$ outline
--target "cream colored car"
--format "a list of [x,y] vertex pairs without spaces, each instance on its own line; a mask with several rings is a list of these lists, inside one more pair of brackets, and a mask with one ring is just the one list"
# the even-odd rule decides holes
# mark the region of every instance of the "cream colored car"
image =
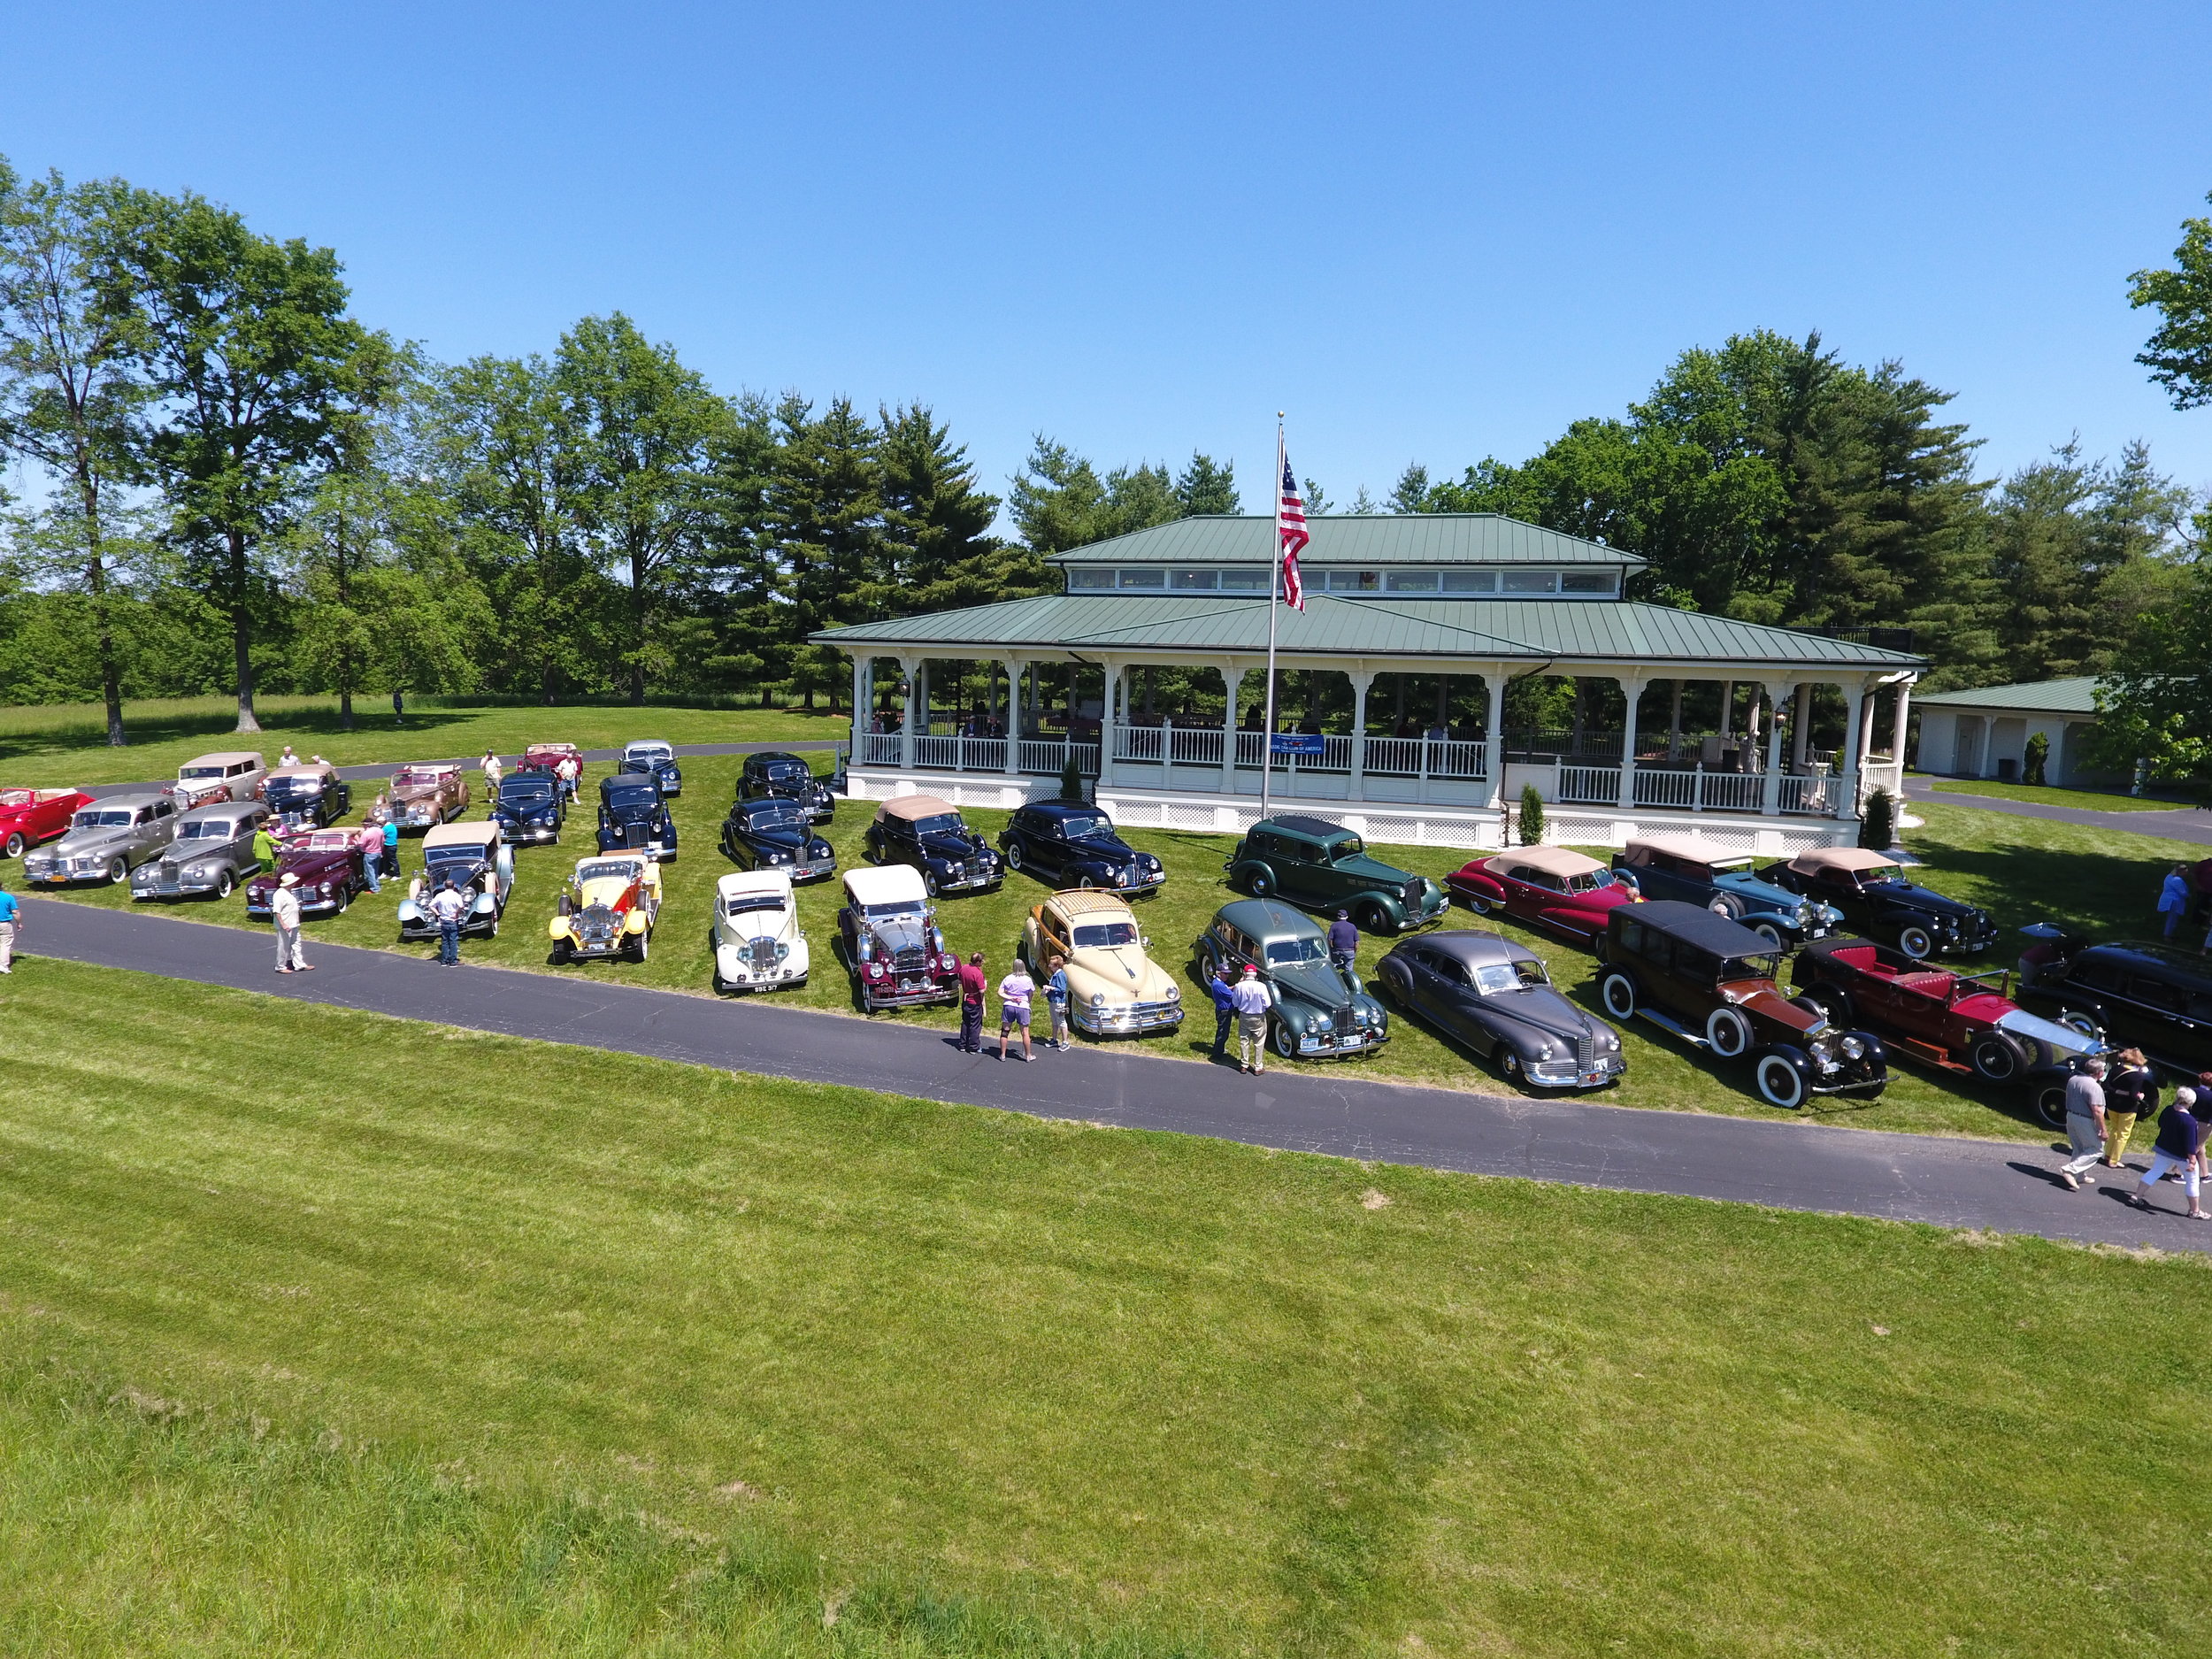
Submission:
[[1065,958],[1071,1025],[1092,1036],[1140,1035],[1173,1030],[1182,1020],[1181,992],[1171,975],[1145,955],[1146,941],[1127,902],[1097,889],[1060,892],[1032,910],[1024,927],[1022,951],[1041,991],[1055,954]]

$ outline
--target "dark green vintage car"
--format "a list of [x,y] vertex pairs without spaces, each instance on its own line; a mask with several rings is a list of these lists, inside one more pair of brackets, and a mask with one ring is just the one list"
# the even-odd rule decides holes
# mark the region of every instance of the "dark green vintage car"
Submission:
[[1259,821],[1247,833],[1226,864],[1231,884],[1256,898],[1278,896],[1308,909],[1332,912],[1343,908],[1361,929],[1376,934],[1397,935],[1441,920],[1448,906],[1448,897],[1437,882],[1386,864],[1369,856],[1360,835],[1342,825],[1309,815],[1286,815]]
[[1194,946],[1194,964],[1202,980],[1218,967],[1233,985],[1248,964],[1256,966],[1270,994],[1269,1040],[1277,1053],[1287,1058],[1328,1057],[1371,1052],[1389,1039],[1387,1014],[1380,1002],[1366,993],[1356,974],[1338,971],[1330,961],[1325,937],[1311,920],[1284,903],[1256,898],[1225,905]]

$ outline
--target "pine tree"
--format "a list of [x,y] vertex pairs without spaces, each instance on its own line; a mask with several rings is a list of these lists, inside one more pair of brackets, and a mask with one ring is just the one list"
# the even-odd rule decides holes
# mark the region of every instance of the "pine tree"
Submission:
[[844,397],[834,400],[819,418],[794,393],[779,403],[775,418],[781,444],[764,504],[789,603],[786,618],[794,684],[810,710],[817,690],[829,692],[833,703],[844,679],[847,660],[835,649],[807,642],[815,631],[861,619],[853,611],[871,573],[881,570],[882,472],[878,431]]
[[862,612],[873,617],[961,608],[1048,591],[1043,565],[1034,549],[1006,543],[989,533],[1001,503],[980,488],[964,447],[954,445],[926,406],[879,411],[884,530],[884,564],[878,580],[859,596]]
[[1235,483],[1233,463],[1217,465],[1210,457],[1194,450],[1190,462],[1174,481],[1173,493],[1182,516],[1215,515],[1236,515],[1242,511],[1240,493]]

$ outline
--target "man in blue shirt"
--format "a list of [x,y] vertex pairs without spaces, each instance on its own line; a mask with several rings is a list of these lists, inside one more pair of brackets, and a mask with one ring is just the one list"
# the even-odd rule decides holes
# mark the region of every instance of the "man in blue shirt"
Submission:
[[0,887],[0,973],[12,973],[12,957],[19,929],[20,918],[19,903],[13,895]]
[[1071,1046],[1069,1030],[1069,989],[1064,957],[1056,954],[1049,958],[1050,973],[1043,987],[1051,1022],[1048,1046],[1060,1052],[1066,1052]]
[[1212,997],[1217,1018],[1217,1028],[1211,1056],[1215,1062],[1225,1058],[1226,1044],[1233,1025],[1235,1010],[1233,989],[1225,978],[1225,970],[1217,964],[1210,975],[1209,988]]
[[1328,931],[1327,941],[1332,962],[1341,972],[1350,972],[1354,967],[1359,939],[1358,930],[1349,918],[1348,911],[1340,909]]
[[382,827],[384,873],[387,877],[397,878],[399,872],[399,858],[398,855],[399,828],[395,813],[386,818]]

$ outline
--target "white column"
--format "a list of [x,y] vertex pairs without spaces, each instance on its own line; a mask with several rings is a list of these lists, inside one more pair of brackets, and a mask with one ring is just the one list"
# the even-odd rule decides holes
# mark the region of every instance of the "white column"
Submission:
[[1120,695],[1122,669],[1119,664],[1102,664],[1102,699],[1099,741],[1100,744],[1099,780],[1102,787],[1110,786],[1115,782],[1114,757],[1118,724],[1118,703]]
[[1857,817],[1861,801],[1861,768],[1863,764],[1865,718],[1867,714],[1867,688],[1863,680],[1843,685],[1847,705],[1843,749],[1839,757],[1839,816]]
[[869,696],[867,659],[862,653],[856,653],[852,660],[851,754],[854,763],[864,763],[866,757],[865,733],[870,712],[868,707]]
[[1812,685],[1807,682],[1799,682],[1795,687],[1791,714],[1793,770],[1801,773],[1805,770],[1812,708]]
[[1245,670],[1225,663],[1221,667],[1225,694],[1224,721],[1224,751],[1221,768],[1221,792],[1225,795],[1233,795],[1236,784],[1235,765],[1238,725],[1238,697]]
[[915,720],[919,668],[919,659],[902,657],[899,659],[904,683],[904,702],[902,713],[902,767],[910,772],[916,764]]
[[1366,701],[1374,674],[1370,672],[1353,672],[1348,674],[1354,697],[1350,773],[1348,797],[1354,801],[1363,801],[1364,764],[1364,748],[1366,738]]
[[1021,695],[1022,678],[1025,664],[1017,659],[1008,658],[1003,664],[1007,680],[1004,726],[1005,741],[1003,772],[1011,776],[1020,772],[1018,749],[1024,729]]
[[1763,815],[1772,817],[1778,813],[1783,752],[1783,726],[1778,716],[1781,701],[1791,690],[1787,682],[1767,682],[1764,688],[1770,701],[1767,765],[1762,792]]
[[1720,703],[1719,733],[1724,747],[1733,730],[1733,701],[1737,682],[1732,679],[1724,682]]
[[1484,672],[1488,696],[1486,734],[1486,767],[1489,787],[1486,807],[1495,810],[1503,795],[1505,766],[1504,705],[1508,677],[1503,664],[1490,664]]
[[1681,734],[1684,681],[1678,675],[1671,682],[1671,687],[1668,756],[1670,766],[1678,764]]
[[1646,682],[1641,675],[1617,677],[1624,697],[1624,728],[1622,741],[1621,773],[1617,800],[1618,810],[1625,814],[1634,810],[1634,781],[1636,771],[1636,740],[1640,702]]
[[1910,690],[1915,680],[1910,678],[1899,681],[1895,687],[1895,702],[1893,721],[1893,757],[1899,768],[1900,795],[1903,791],[1903,771],[1905,763]]

